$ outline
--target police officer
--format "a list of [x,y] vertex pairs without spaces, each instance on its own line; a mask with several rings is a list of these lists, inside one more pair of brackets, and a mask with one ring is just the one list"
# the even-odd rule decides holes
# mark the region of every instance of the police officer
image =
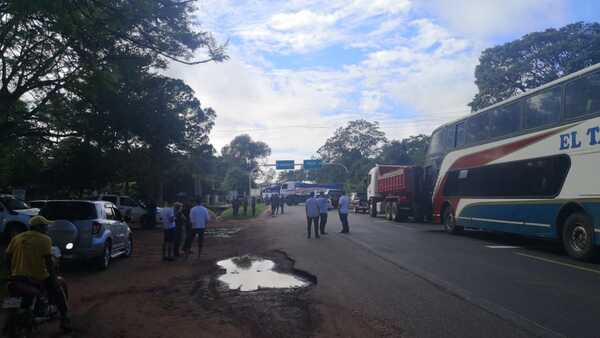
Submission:
[[307,219],[307,238],[311,238],[311,226],[314,225],[315,238],[319,238],[318,219],[319,221],[319,208],[317,200],[314,196],[314,191],[310,196],[305,203],[305,207]]
[[320,233],[323,235],[327,234],[325,231],[326,224],[328,219],[329,201],[325,196],[325,195],[322,191],[317,199],[319,210],[320,216],[319,214],[320,226]]

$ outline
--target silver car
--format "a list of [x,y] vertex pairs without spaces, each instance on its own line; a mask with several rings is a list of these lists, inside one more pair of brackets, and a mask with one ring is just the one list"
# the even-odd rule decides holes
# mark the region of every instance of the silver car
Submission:
[[130,257],[133,251],[133,240],[132,231],[121,215],[117,207],[112,202],[102,201],[58,200],[50,200],[45,202],[40,212],[42,216],[55,221],[48,230],[54,245],[59,247],[62,253],[62,258],[68,260],[93,260],[102,269],[108,268],[112,259],[118,256]]

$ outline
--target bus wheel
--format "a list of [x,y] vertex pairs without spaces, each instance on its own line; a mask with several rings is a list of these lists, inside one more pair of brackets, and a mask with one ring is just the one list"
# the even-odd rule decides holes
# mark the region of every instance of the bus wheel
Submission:
[[464,227],[458,226],[457,226],[452,208],[449,207],[445,209],[443,217],[443,222],[446,232],[453,234],[457,234],[462,232],[463,228]]
[[594,246],[594,230],[590,219],[585,213],[577,212],[571,215],[567,218],[563,227],[563,232],[562,236],[564,248],[570,256],[580,260],[590,260],[596,255],[596,249]]

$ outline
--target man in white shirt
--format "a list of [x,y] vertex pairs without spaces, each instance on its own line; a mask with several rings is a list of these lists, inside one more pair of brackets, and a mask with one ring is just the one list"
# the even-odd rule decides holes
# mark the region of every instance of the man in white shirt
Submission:
[[203,246],[204,234],[205,229],[208,224],[209,218],[209,213],[207,209],[202,204],[201,198],[197,198],[195,207],[191,208],[189,215],[189,219],[191,224],[191,231],[187,235],[186,242],[184,248],[185,256],[188,257],[191,252],[191,246],[195,237],[198,236],[198,258],[200,258]]
[[349,233],[348,215],[349,211],[350,200],[348,196],[344,192],[340,197],[338,202],[339,208],[339,214],[340,220],[342,224],[342,229],[341,233]]
[[164,233],[164,239],[162,249],[163,256],[163,260],[169,261],[173,261],[175,232],[176,224],[175,226],[174,212],[173,208],[167,202],[161,210],[161,216],[163,225]]

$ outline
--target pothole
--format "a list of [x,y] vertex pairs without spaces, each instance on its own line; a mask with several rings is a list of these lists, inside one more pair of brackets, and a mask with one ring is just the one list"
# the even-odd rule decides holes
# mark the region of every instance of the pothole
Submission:
[[263,289],[291,289],[309,286],[310,282],[295,275],[275,271],[276,265],[274,261],[258,257],[246,255],[246,256],[235,257],[219,261],[216,264],[227,272],[218,277],[218,280],[228,286],[229,290],[252,291]]

